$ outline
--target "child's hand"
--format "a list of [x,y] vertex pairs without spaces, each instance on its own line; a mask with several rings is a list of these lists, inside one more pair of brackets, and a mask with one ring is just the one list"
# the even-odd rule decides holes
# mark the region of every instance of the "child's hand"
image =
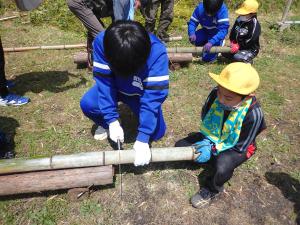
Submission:
[[189,37],[189,41],[193,44],[195,44],[196,39],[196,35],[194,34],[190,36]]
[[207,42],[203,47],[203,52],[210,52],[211,49],[213,45],[209,42]]
[[204,139],[204,140],[197,142],[194,145],[195,150],[196,148],[196,153],[201,154],[194,160],[199,163],[204,163],[208,161],[211,157],[211,151],[212,145],[213,145],[211,141],[207,139]]
[[238,52],[240,47],[238,43],[232,42],[230,43],[231,53],[233,53],[233,54]]

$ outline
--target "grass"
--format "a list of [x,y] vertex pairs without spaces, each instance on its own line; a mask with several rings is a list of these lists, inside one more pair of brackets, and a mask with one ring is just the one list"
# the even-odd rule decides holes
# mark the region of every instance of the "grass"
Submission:
[[[282,186],[282,174],[278,177],[275,172],[286,173],[285,181],[289,181],[296,185],[300,183],[299,170],[299,122],[300,110],[299,89],[300,51],[299,46],[300,28],[295,26],[281,34],[271,26],[281,17],[281,12],[274,12],[273,16],[266,14],[258,15],[263,29],[261,41],[262,49],[254,65],[261,77],[261,84],[256,94],[264,111],[268,128],[258,139],[258,151],[250,160],[238,168],[230,182],[226,187],[228,194],[216,204],[212,204],[209,208],[196,211],[189,205],[189,199],[197,190],[209,173],[210,168],[187,162],[152,164],[148,167],[136,168],[131,165],[122,166],[123,178],[123,202],[119,199],[119,175],[114,186],[101,187],[85,200],[71,201],[65,192],[55,194],[47,193],[23,198],[1,199],[0,204],[0,224],[164,224],[207,224],[207,220],[214,224],[293,224],[298,216],[297,194],[286,197],[287,188]],[[86,70],[77,70],[73,62],[74,49],[64,51],[35,51],[24,53],[12,53],[6,55],[6,67],[7,77],[16,81],[16,87],[11,91],[31,97],[32,103],[21,107],[0,107],[0,129],[5,131],[13,141],[18,158],[45,156],[112,149],[108,142],[98,142],[92,139],[91,129],[93,124],[83,116],[79,106],[80,97],[93,85],[92,74]],[[160,141],[153,143],[153,147],[173,146],[176,141],[199,129],[201,107],[214,84],[207,75],[208,71],[219,73],[225,65],[224,63],[204,64],[199,62],[170,73],[170,94],[164,105],[164,113],[168,128],[167,135]],[[42,13],[44,8],[39,9],[30,16],[41,19],[34,24],[23,24],[21,19],[2,23],[0,28],[2,41],[5,47],[36,45],[83,43],[85,40],[82,26],[66,28],[52,20],[43,20],[35,14]],[[184,40],[169,45],[188,46],[185,21],[190,15],[192,8],[177,1],[175,20],[171,28],[171,33],[183,35]],[[280,182],[270,182],[264,175],[271,171],[271,178]],[[128,129],[133,124],[131,115],[125,122]],[[132,149],[132,143],[125,143],[124,149]],[[262,215],[267,215],[265,220],[261,219]]]

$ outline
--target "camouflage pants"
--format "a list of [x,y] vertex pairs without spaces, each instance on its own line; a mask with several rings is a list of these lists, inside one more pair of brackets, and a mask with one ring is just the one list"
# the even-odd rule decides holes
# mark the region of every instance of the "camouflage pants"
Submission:
[[157,14],[159,6],[161,6],[161,10],[160,15],[159,22],[156,33],[159,38],[163,39],[168,37],[167,31],[169,26],[172,22],[173,20],[174,0],[149,0],[144,10],[145,22],[145,27],[148,32],[154,32]]

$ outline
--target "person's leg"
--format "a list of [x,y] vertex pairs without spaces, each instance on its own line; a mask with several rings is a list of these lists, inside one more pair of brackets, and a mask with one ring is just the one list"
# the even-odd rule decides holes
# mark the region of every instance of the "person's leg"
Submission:
[[71,12],[81,21],[93,38],[97,37],[96,36],[99,32],[104,30],[104,28],[103,26],[91,8],[87,7],[83,0],[67,0],[67,4]]
[[166,124],[163,116],[163,112],[160,106],[158,117],[157,124],[157,125],[155,130],[153,134],[152,134],[150,139],[153,141],[156,141],[160,139],[165,135],[166,131]]
[[92,43],[95,37],[96,37],[99,32],[104,30],[104,25],[97,14],[91,8],[87,6],[84,0],[67,0],[67,4],[70,10],[83,24],[86,27],[88,35],[87,40],[88,63],[88,66],[91,70],[92,66],[93,57],[92,54],[93,50]]
[[[215,60],[216,60],[216,59],[218,55],[218,53],[212,53],[214,54],[208,53],[203,53],[202,58],[203,61],[206,62],[211,62]],[[210,33],[208,30],[207,36],[207,40],[205,44],[206,44],[208,40],[212,38],[215,34],[214,32]],[[225,44],[223,39],[222,41],[220,41],[214,44],[213,46],[223,46]]]
[[251,63],[251,64],[253,63],[253,59],[254,59],[256,55],[251,51],[247,50],[242,50],[238,51],[236,54],[235,53],[233,57],[234,61],[238,62]]
[[0,106],[6,106],[11,105],[18,106],[26,104],[31,100],[27,97],[20,96],[12,93],[9,93],[7,86],[7,81],[5,75],[5,63],[4,52],[1,40],[1,36],[0,39]]
[[131,0],[113,0],[113,8],[115,21],[120,20],[127,20],[131,19],[129,17],[130,8],[131,4]]
[[193,206],[197,208],[202,207],[209,204],[211,200],[224,190],[224,184],[232,177],[234,169],[236,168],[248,159],[247,156],[247,152],[243,153],[239,153],[233,150],[228,150],[230,151],[225,151],[221,153],[212,160],[214,170],[212,176],[206,179],[204,187],[201,187],[199,191],[191,198],[191,202]]
[[160,1],[158,0],[149,0],[146,6],[144,11],[145,19],[145,29],[149,32],[154,32],[156,19],[158,8],[160,4]]
[[6,81],[5,72],[5,63],[4,52],[2,44],[1,37],[0,38],[0,95],[1,97],[5,97],[8,93],[8,89],[6,85],[7,79]]
[[84,115],[93,121],[97,126],[101,126],[105,129],[108,129],[108,126],[103,119],[102,115],[99,108],[98,101],[98,93],[97,86],[95,85],[87,91],[82,98],[80,102],[80,106]]
[[[125,104],[129,106],[129,107],[136,116],[139,117],[140,108],[140,104],[139,97],[137,96],[127,96],[120,94],[119,93],[118,98],[119,100]],[[160,107],[159,111],[157,124],[156,128],[154,132],[150,137],[151,141],[155,141],[158,140],[163,137],[166,131],[166,126],[163,115],[162,109]]]
[[[195,45],[198,46],[203,46],[207,43],[211,36],[209,33],[210,32],[206,29],[200,29],[198,30],[197,30],[195,34],[196,34],[196,38]],[[209,62],[214,61],[217,57],[218,54],[214,54],[206,53],[203,52],[202,55],[202,60],[205,62]],[[221,43],[217,43],[213,46],[221,46],[222,43],[220,42]]]
[[214,158],[213,164],[214,168],[214,174],[209,178],[207,180],[206,186],[208,187],[210,191],[218,193],[219,192],[224,190],[223,186],[232,176],[235,169],[236,168],[248,159],[247,156],[247,152],[240,153],[236,151],[232,150],[228,150],[230,151],[224,151]]
[[161,39],[163,40],[169,37],[169,36],[167,32],[169,27],[173,20],[174,12],[174,0],[162,0],[161,5],[161,10],[160,19],[157,31],[157,36]]
[[207,30],[205,29],[200,29],[195,32],[196,37],[195,46],[201,46],[205,45],[208,41],[208,37]]

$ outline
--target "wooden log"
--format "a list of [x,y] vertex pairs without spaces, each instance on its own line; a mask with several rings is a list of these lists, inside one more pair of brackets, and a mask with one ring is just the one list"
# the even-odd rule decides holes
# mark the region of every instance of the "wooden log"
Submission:
[[[135,154],[134,150],[124,150],[120,151],[107,151],[89,152],[67,155],[61,155],[53,156],[49,158],[33,159],[14,159],[0,160],[0,174],[6,174],[13,173],[34,171],[51,170],[72,168],[76,168],[96,166],[112,165],[123,164],[130,164],[134,162]],[[189,147],[181,147],[159,148],[154,148],[150,149],[151,153],[151,162],[178,161],[190,160],[194,160],[198,156],[195,152],[195,148],[191,146]]]
[[[193,61],[193,57],[192,53],[168,53],[169,61],[172,62],[182,63],[187,62],[191,62]],[[86,64],[88,59],[88,54],[85,52],[78,52],[80,53],[76,53],[73,58],[75,64]]]
[[75,44],[71,45],[60,45],[44,46],[40,46],[22,47],[4,48],[4,52],[8,52],[6,53],[13,52],[20,52],[36,50],[60,50],[71,49],[86,48],[86,44]]
[[170,62],[172,63],[172,62],[176,63],[191,62],[193,61],[193,57],[192,53],[168,53],[168,57]]
[[60,170],[44,171],[14,174],[8,175],[4,175],[0,176],[0,196],[7,195],[38,192],[81,187],[85,187],[93,185],[104,185],[113,183],[113,176],[114,174],[112,166],[102,166],[100,167],[92,167]]
[[75,65],[76,64],[87,64],[88,60],[88,53],[86,52],[78,52],[80,53],[76,53],[73,57]]

